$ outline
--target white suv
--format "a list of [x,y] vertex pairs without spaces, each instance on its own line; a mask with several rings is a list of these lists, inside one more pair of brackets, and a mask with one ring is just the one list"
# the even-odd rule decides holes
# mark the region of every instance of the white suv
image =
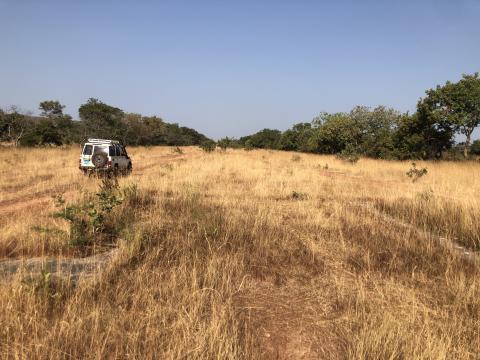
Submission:
[[125,147],[118,141],[113,140],[95,139],[89,139],[84,145],[79,161],[79,169],[83,171],[86,174],[94,170],[111,171],[127,173],[131,172],[132,168],[132,162],[126,151]]

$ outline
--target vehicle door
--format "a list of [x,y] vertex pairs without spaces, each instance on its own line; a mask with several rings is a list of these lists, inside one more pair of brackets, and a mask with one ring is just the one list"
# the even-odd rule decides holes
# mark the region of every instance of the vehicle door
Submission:
[[81,157],[81,164],[79,164],[83,167],[90,167],[94,165],[91,163],[91,159],[93,152],[93,145],[89,144],[85,144],[83,148],[82,154]]
[[128,155],[124,146],[123,145],[119,145],[119,148],[121,152],[121,156],[123,164],[123,168],[126,169],[128,167],[129,159]]
[[109,146],[109,155],[111,162],[112,169],[113,168],[120,168],[121,166],[118,154],[117,144],[113,144]]

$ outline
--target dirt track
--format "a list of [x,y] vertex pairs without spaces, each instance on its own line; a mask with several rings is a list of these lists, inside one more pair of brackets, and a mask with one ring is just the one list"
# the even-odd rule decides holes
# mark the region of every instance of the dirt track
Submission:
[[[26,275],[35,275],[41,273],[42,270],[46,270],[53,275],[65,278],[69,278],[74,281],[78,280],[80,276],[88,276],[97,273],[106,266],[116,253],[116,249],[110,251],[83,258],[66,258],[40,257],[25,259],[10,259],[0,260],[0,274],[4,278],[8,278],[18,273]],[[49,189],[29,194],[18,198],[0,201],[0,216],[4,216],[20,212],[24,209],[28,208],[44,206],[52,203],[52,196],[61,193],[68,197],[74,193],[79,183],[73,183],[69,184],[65,184]],[[135,166],[131,177],[142,176],[145,170],[150,169],[169,163],[181,161],[186,159],[198,156],[194,154],[171,154],[154,157],[156,162]],[[79,177],[83,175],[79,171]],[[151,162],[152,157],[148,158]]]
[[[28,195],[18,198],[0,201],[0,216],[2,216],[21,211],[22,209],[39,206],[51,203],[52,199],[52,196],[61,193],[67,196],[75,191],[71,188],[79,184],[77,183],[70,184],[66,184],[50,189],[38,192],[28,194]],[[195,157],[193,154],[173,154],[171,155],[164,155],[155,157],[156,162],[144,165],[140,164],[136,166],[134,164],[134,170],[132,174],[132,177],[144,175],[145,171],[166,163],[176,162]],[[78,176],[82,176],[80,172]]]

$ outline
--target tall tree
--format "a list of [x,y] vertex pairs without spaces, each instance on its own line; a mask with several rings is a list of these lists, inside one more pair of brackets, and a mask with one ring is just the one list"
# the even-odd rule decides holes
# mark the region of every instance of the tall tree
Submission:
[[451,128],[456,132],[465,135],[466,139],[464,147],[464,157],[468,158],[468,152],[471,142],[471,136],[476,127],[480,125],[480,81],[479,72],[472,75],[464,74],[461,80],[456,83],[448,82],[446,84],[427,91],[427,97],[420,101],[419,106],[426,106],[429,110],[429,116],[433,117],[435,122],[439,123]]
[[404,159],[425,159],[440,158],[443,152],[451,148],[453,144],[453,138],[454,132],[448,124],[438,122],[435,116],[432,116],[430,107],[420,103],[416,113],[412,115],[406,114],[402,116],[398,126],[393,136],[394,150],[397,158]]
[[361,143],[362,137],[362,132],[360,124],[357,120],[353,118],[346,113],[336,113],[332,114],[322,113],[319,116],[313,119],[312,124],[314,128],[313,134],[309,140],[309,146],[312,151],[318,153],[336,154],[341,152],[348,146],[356,151]]
[[312,135],[312,123],[297,123],[292,128],[282,133],[279,144],[279,149],[283,150],[292,151],[297,151],[306,152],[310,151],[309,145],[308,141]]
[[31,125],[31,120],[24,115],[18,112],[17,108],[13,107],[8,112],[1,111],[0,116],[0,140],[7,141],[13,143],[16,147],[20,142],[20,141],[24,136]]
[[75,140],[72,133],[73,123],[71,116],[64,114],[62,110],[66,107],[56,100],[48,100],[40,102],[39,106],[41,113],[42,119],[36,123],[35,127],[30,132],[29,141],[31,142],[36,140],[38,144],[52,144],[59,145],[69,143]]
[[281,136],[281,131],[277,130],[268,129],[264,129],[250,136],[248,140],[249,140],[252,147],[259,148],[277,149],[279,145]]
[[116,138],[121,139],[125,129],[124,125],[122,121],[124,113],[121,109],[108,105],[94,98],[90,98],[86,103],[80,106],[79,110],[79,114],[84,123],[84,135],[88,136],[108,138]]
[[41,115],[46,117],[59,116],[63,115],[63,109],[66,107],[59,102],[60,101],[47,100],[46,101],[42,101],[39,105],[39,109],[42,110]]
[[393,156],[393,135],[394,131],[397,126],[401,116],[399,112],[393,109],[387,108],[383,106],[379,106],[373,109],[363,106],[357,106],[348,114],[361,133],[359,136],[360,142],[358,145],[358,152],[368,157],[379,158],[389,158]]

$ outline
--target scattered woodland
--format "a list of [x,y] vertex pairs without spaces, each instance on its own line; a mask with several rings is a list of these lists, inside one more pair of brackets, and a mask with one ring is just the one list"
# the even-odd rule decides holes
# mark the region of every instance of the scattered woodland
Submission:
[[[449,82],[426,91],[426,96],[418,101],[416,113],[403,113],[380,105],[373,109],[360,105],[346,113],[322,113],[309,122],[298,123],[286,131],[264,129],[254,134],[236,139],[227,137],[221,139],[215,144],[223,148],[258,148],[328,154],[335,154],[354,161],[361,156],[382,159],[466,159],[471,155],[480,155],[480,141],[472,138],[473,131],[480,125],[480,78],[477,72],[472,75],[465,75],[456,83]],[[58,101],[42,101],[39,106],[41,114],[35,117],[20,113],[16,108],[0,111],[0,140],[18,145],[30,146],[80,143],[87,137],[115,138],[127,145],[141,146],[164,145],[179,146],[212,144],[212,140],[192,129],[165,122],[159,117],[128,113],[92,98],[78,108],[80,120],[76,121],[63,113],[64,106]],[[460,135],[466,139],[460,143],[456,143],[455,138]]]
[[118,179],[118,185],[80,175],[77,168],[78,146],[61,148],[0,148],[0,169],[16,166],[0,173],[0,254],[3,259],[91,259],[98,254],[110,254],[111,260],[98,271],[75,281],[46,266],[41,273],[31,274],[25,271],[0,280],[0,358],[43,358],[284,359],[477,359],[480,346],[480,262],[474,251],[480,248],[479,208],[480,168],[476,162],[418,161],[416,169],[428,169],[428,174],[414,176],[410,162],[361,159],[355,164],[334,156],[256,149],[249,151],[231,149],[206,152],[196,147],[130,147],[130,153],[135,165],[132,175]]
[[[128,113],[92,98],[79,108],[80,120],[72,120],[58,101],[45,101],[40,104],[41,116],[32,116],[13,109],[0,113],[1,138],[7,146],[0,146],[0,358],[9,359],[390,359],[479,359],[480,344],[480,165],[478,161],[437,161],[441,159],[471,159],[480,146],[471,136],[479,121],[480,78],[476,73],[428,91],[413,114],[402,114],[390,109],[357,107],[348,113],[322,114],[311,122],[298,124],[286,131],[266,130],[238,139],[225,138],[215,142],[196,131],[152,117]],[[79,144],[86,136],[115,137],[128,144],[134,171],[128,176],[85,176],[78,170]],[[453,140],[460,134],[467,139],[462,145]]]

